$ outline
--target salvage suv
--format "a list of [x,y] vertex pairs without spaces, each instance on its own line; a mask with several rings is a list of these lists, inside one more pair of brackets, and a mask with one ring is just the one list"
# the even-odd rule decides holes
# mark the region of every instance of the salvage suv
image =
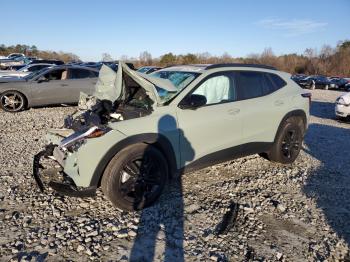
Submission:
[[[141,209],[148,206],[158,199],[169,178],[200,168],[239,157],[255,154],[259,154],[268,160],[285,164],[293,163],[298,156],[308,124],[310,93],[306,93],[290,78],[290,74],[278,71],[272,67],[260,65],[237,64],[189,65],[168,67],[148,75],[131,70],[123,62],[116,72],[107,67],[102,67],[93,97],[82,94],[78,111],[65,119],[64,129],[50,130],[47,136],[48,146],[34,157],[33,174],[38,185],[42,191],[46,182],[52,188],[62,194],[72,196],[92,196],[96,194],[96,189],[101,186],[104,193],[116,207],[129,211]],[[46,173],[40,161],[41,158],[51,158],[61,166],[54,176]]]

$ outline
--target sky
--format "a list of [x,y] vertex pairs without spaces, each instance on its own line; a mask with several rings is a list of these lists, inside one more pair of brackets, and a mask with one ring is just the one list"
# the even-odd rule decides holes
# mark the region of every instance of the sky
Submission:
[[321,48],[324,44],[335,46],[339,41],[350,39],[350,0],[295,0],[291,1],[265,0],[246,0],[242,1],[226,0],[168,0],[131,1],[105,0],[62,0],[58,1],[26,0],[7,1],[2,0],[0,7],[1,19],[3,27],[0,33],[0,44],[10,45],[19,44],[35,45],[42,50],[73,52],[86,61],[96,61],[102,59],[102,53],[109,53],[115,60],[126,54],[129,57],[138,57],[141,52],[147,51],[155,57],[171,52],[175,54],[199,53],[208,52],[213,55],[221,55],[226,52],[234,57],[244,57],[253,53],[260,53],[266,48],[271,48],[276,55],[291,53],[303,53],[306,48]]

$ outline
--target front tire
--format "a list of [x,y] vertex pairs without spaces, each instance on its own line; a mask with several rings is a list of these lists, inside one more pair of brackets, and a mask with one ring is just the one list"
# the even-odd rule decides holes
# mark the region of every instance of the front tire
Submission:
[[103,192],[112,203],[118,208],[128,211],[133,211],[140,210],[149,206],[157,200],[161,194],[168,180],[168,169],[167,162],[162,153],[153,146],[145,144],[136,144],[121,150],[116,156],[115,155],[107,166],[102,178],[101,185]]
[[300,119],[295,117],[291,117],[284,122],[283,125],[278,132],[277,137],[271,150],[267,153],[268,159],[272,161],[277,162],[284,164],[290,164],[294,162],[299,154],[301,149],[304,132],[303,121]]
[[26,99],[24,95],[16,91],[6,91],[0,95],[0,106],[4,111],[13,113],[21,111],[24,109],[25,109],[26,103]]

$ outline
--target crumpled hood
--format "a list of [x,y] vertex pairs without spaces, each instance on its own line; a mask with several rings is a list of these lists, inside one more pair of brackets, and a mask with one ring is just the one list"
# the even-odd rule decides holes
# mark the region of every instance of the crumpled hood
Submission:
[[345,104],[350,104],[350,92],[348,93],[346,93],[339,97],[342,98],[344,100]]
[[119,62],[117,73],[107,66],[103,65],[100,71],[98,81],[96,84],[95,89],[93,96],[101,100],[108,100],[112,102],[119,100],[123,100],[127,98],[126,95],[127,94],[126,90],[127,86],[123,80],[123,76],[126,75],[136,82],[141,88],[143,88],[150,99],[157,104],[162,104],[161,100],[157,92],[156,86],[163,89],[167,90],[169,92],[176,92],[177,90],[169,80],[156,78],[142,74],[132,70],[123,62]]

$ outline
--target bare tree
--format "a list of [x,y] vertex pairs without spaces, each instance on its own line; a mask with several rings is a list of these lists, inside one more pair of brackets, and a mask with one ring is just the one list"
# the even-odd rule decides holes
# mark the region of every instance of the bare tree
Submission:
[[144,51],[140,53],[139,57],[139,61],[141,65],[152,65],[153,63],[152,59],[152,55],[148,52],[146,51]]
[[112,56],[108,53],[102,53],[102,61],[107,62],[113,61],[113,60]]

